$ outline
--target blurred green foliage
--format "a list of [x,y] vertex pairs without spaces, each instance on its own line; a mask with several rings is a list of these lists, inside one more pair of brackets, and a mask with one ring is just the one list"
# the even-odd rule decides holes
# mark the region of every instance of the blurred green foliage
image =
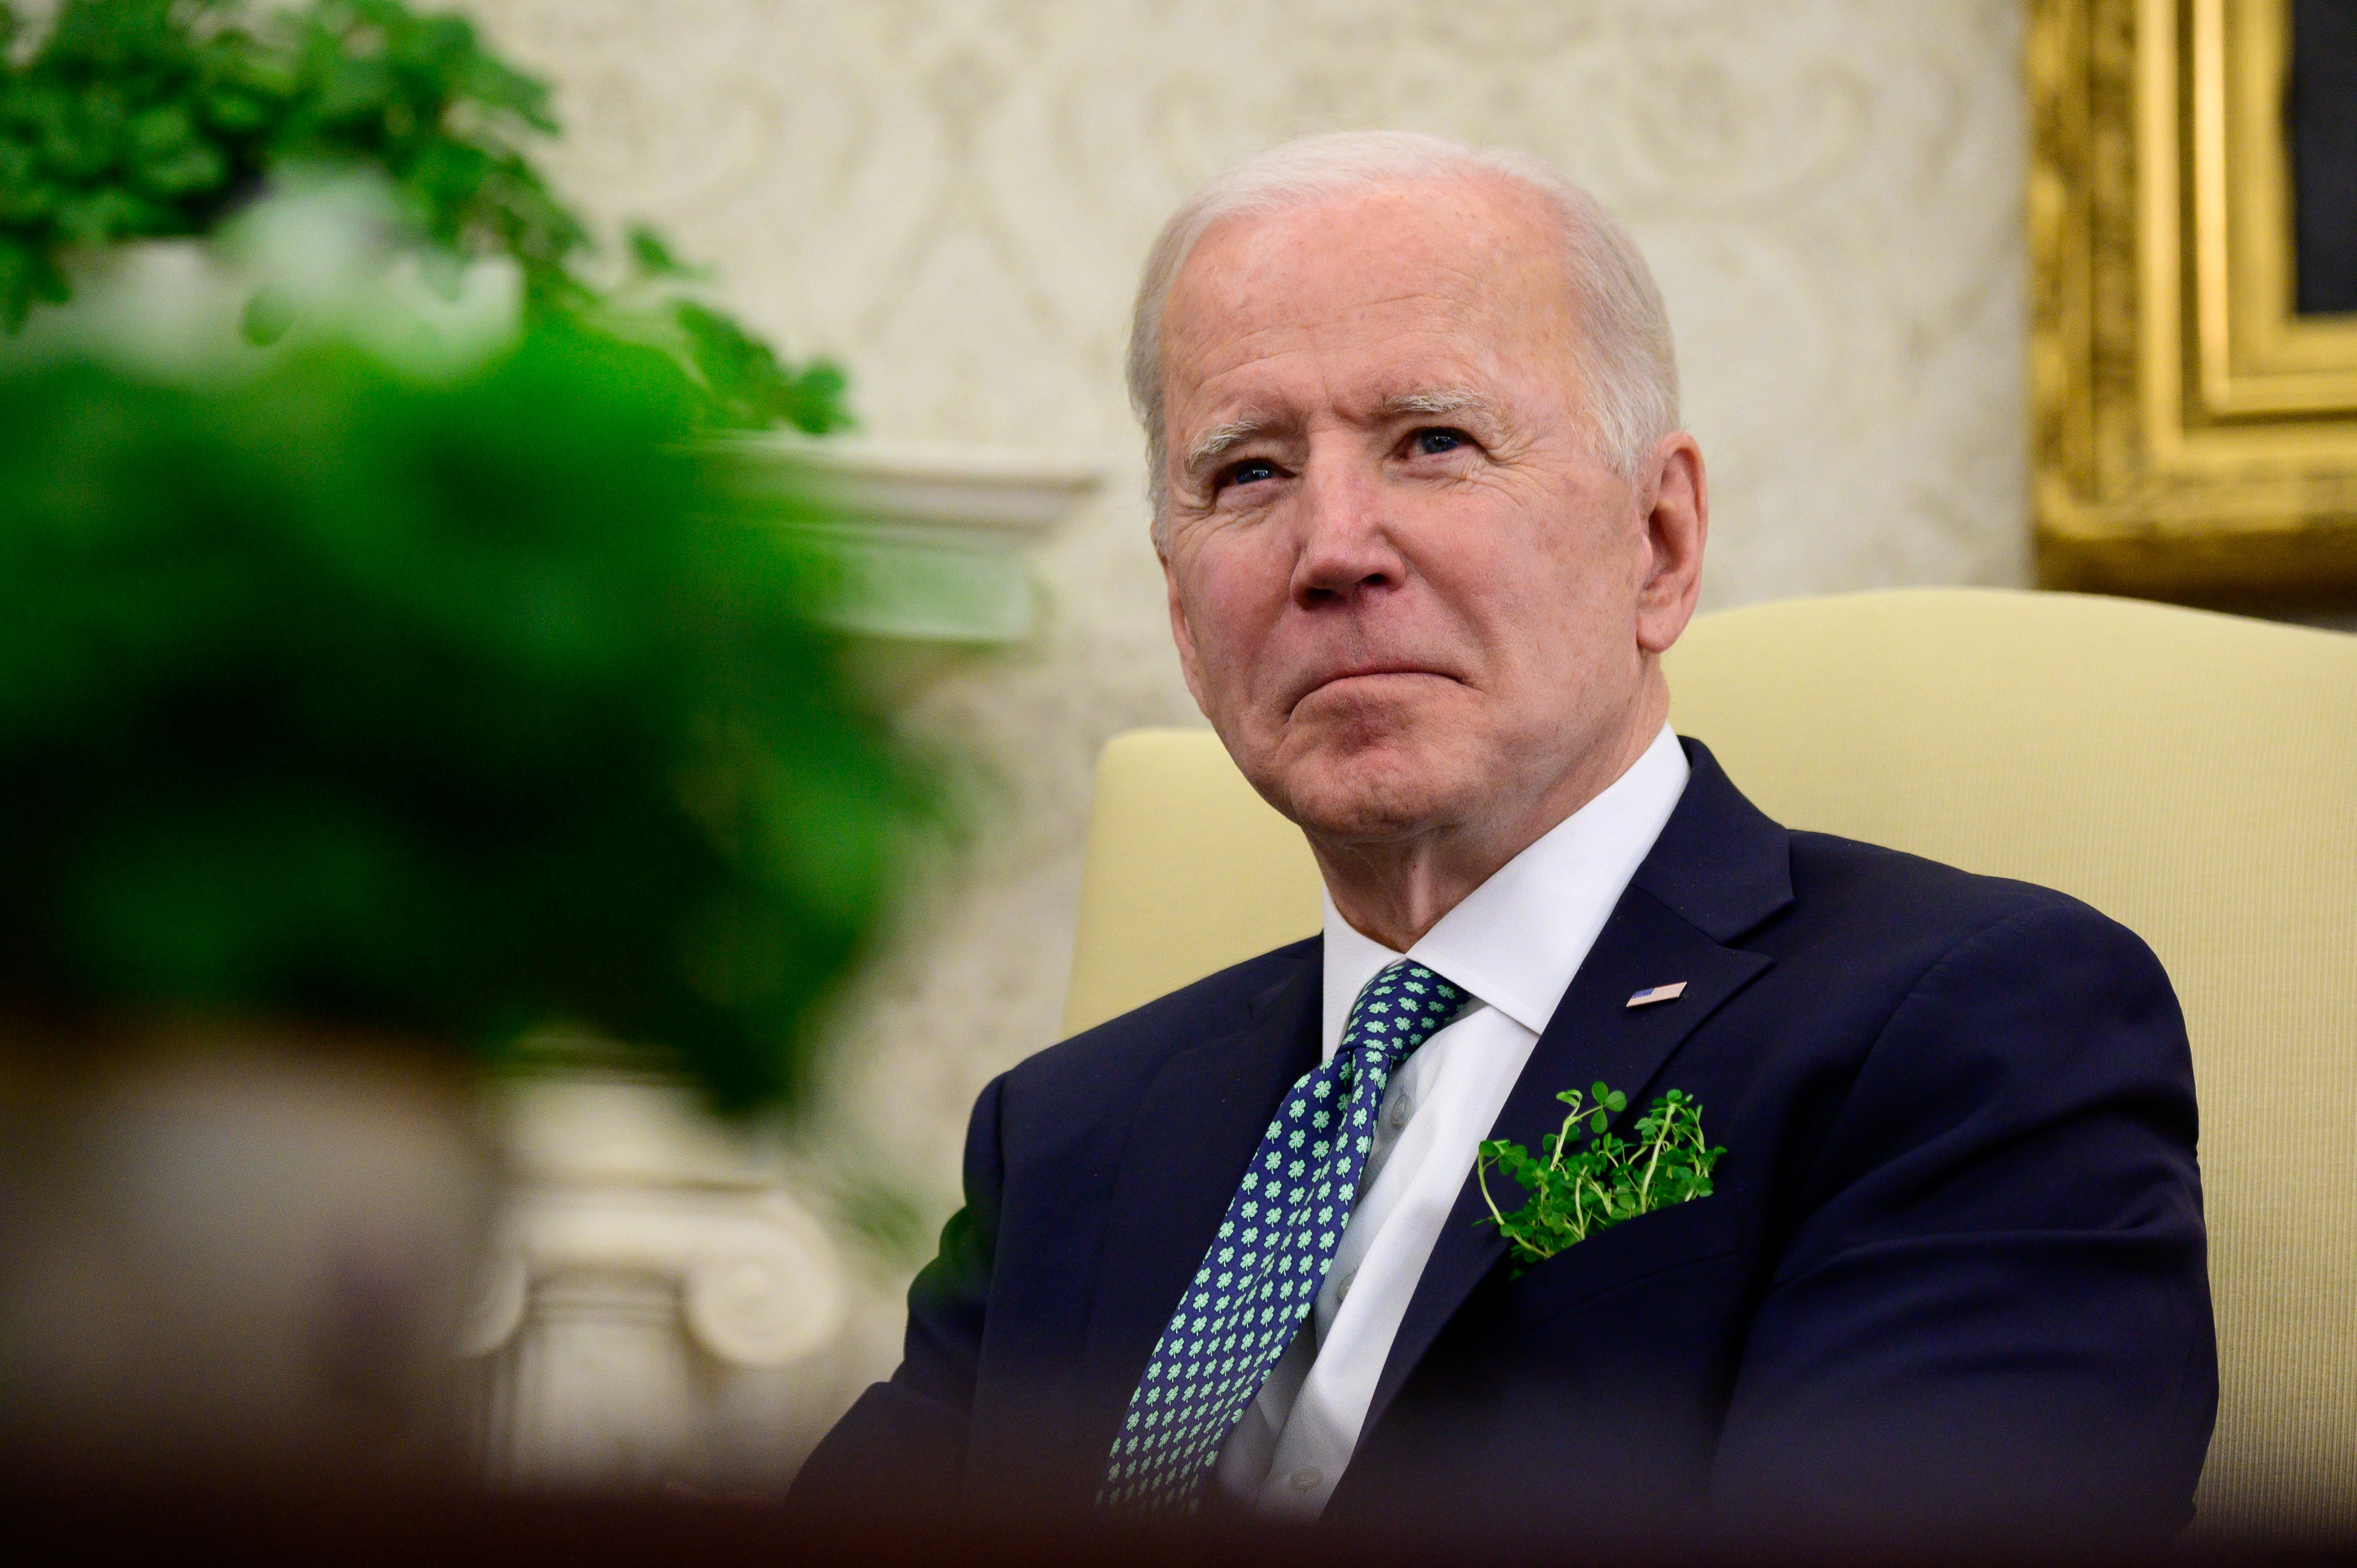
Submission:
[[0,1008],[59,1038],[119,1017],[194,1009],[405,1034],[485,1054],[554,1023],[662,1050],[735,1109],[791,1096],[813,1011],[885,915],[911,831],[930,818],[932,785],[853,693],[836,649],[805,615],[810,574],[774,512],[738,499],[701,447],[710,401],[673,358],[551,313],[530,320],[511,346],[456,378],[425,384],[334,339],[288,343],[248,374],[183,386],[73,360],[0,371]]
[[[134,239],[210,234],[285,170],[365,167],[387,177],[421,240],[457,258],[506,255],[521,266],[528,316],[614,309],[577,267],[589,245],[587,227],[554,193],[524,153],[531,138],[556,131],[544,86],[489,53],[462,16],[418,14],[400,0],[319,0],[253,21],[243,0],[66,0],[30,49],[15,7],[0,0],[0,328],[16,331],[36,303],[68,298],[71,253]],[[670,342],[727,421],[756,429],[787,423],[815,435],[849,424],[841,373],[823,360],[797,369],[711,306],[668,298],[655,305]],[[633,231],[629,248],[635,278],[689,275],[651,231]],[[257,337],[271,336],[268,302],[258,302]]]
[[845,1182],[835,1194],[835,1211],[840,1219],[885,1260],[912,1267],[922,1264],[931,1256],[933,1238],[926,1223],[927,1205],[896,1180],[887,1177],[865,1177]]

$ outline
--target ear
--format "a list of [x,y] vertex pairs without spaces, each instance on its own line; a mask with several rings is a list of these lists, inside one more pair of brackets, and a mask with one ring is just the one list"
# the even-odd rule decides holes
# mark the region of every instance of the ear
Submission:
[[1652,497],[1645,522],[1645,553],[1638,598],[1637,641],[1643,652],[1658,656],[1674,645],[1693,616],[1708,524],[1706,478],[1698,445],[1691,435],[1679,431],[1663,438],[1654,450],[1652,472],[1640,495]]
[[1196,644],[1187,615],[1178,571],[1167,548],[1157,553],[1165,575],[1168,609],[1173,636],[1185,682],[1200,712],[1210,717]]

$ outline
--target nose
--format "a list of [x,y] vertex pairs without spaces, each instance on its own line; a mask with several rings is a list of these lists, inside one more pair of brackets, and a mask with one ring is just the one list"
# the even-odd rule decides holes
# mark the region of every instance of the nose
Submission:
[[1343,461],[1318,462],[1313,456],[1295,493],[1300,539],[1290,586],[1295,606],[1308,610],[1356,604],[1369,596],[1397,588],[1405,582],[1406,564],[1383,521],[1382,493],[1374,477]]

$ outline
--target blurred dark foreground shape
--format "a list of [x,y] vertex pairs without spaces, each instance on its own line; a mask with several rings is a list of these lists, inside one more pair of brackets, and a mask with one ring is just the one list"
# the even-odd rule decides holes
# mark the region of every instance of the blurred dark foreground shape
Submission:
[[615,1498],[476,1498],[414,1493],[298,1495],[284,1491],[205,1492],[156,1489],[103,1493],[28,1488],[22,1476],[0,1489],[18,1561],[41,1564],[136,1554],[179,1560],[392,1568],[555,1562],[576,1568],[659,1563],[876,1568],[956,1563],[962,1568],[1561,1568],[1567,1563],[1644,1563],[1645,1568],[1888,1568],[1927,1563],[1960,1568],[2164,1563],[2192,1568],[2314,1568],[2348,1561],[2346,1547],[2251,1544],[2126,1553],[2024,1550],[2004,1554],[1931,1548],[1876,1552],[1832,1541],[1782,1553],[1737,1541],[1699,1547],[1656,1520],[1618,1518],[1612,1502],[1567,1485],[1562,1497],[1532,1498],[1533,1518],[1512,1526],[1483,1518],[1449,1519],[1376,1536],[1316,1530],[1170,1526],[1098,1530],[956,1520],[929,1514],[920,1498],[895,1520],[808,1517],[771,1506],[736,1502],[683,1503]]
[[442,1470],[457,1453],[453,1356],[494,1176],[470,1088],[554,1034],[628,1043],[628,1061],[694,1080],[726,1112],[789,1104],[803,1075],[813,1015],[876,930],[929,787],[856,693],[841,650],[810,620],[814,567],[775,502],[745,499],[711,448],[712,401],[673,357],[550,314],[418,353],[383,331],[328,329],[172,371],[55,341],[0,360],[0,1439],[23,1461],[98,1477],[119,1469],[365,1477]]

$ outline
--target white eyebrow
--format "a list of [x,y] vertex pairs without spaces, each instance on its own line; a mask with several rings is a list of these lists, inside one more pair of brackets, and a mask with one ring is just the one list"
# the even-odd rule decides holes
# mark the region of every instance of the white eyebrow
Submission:
[[1386,399],[1378,406],[1379,417],[1391,418],[1411,414],[1439,416],[1470,410],[1495,418],[1495,413],[1489,402],[1469,388],[1440,388],[1401,393]]
[[1265,431],[1268,426],[1268,421],[1258,417],[1246,417],[1226,422],[1205,432],[1189,444],[1184,455],[1183,470],[1190,475],[1198,473],[1229,450]]
[[[1495,407],[1485,398],[1467,388],[1435,388],[1396,394],[1383,401],[1375,411],[1378,418],[1388,420],[1408,415],[1440,416],[1471,411],[1496,422]],[[1189,443],[1183,455],[1183,471],[1189,475],[1199,474],[1230,450],[1270,429],[1272,421],[1261,416],[1247,416],[1222,423],[1207,431]]]

